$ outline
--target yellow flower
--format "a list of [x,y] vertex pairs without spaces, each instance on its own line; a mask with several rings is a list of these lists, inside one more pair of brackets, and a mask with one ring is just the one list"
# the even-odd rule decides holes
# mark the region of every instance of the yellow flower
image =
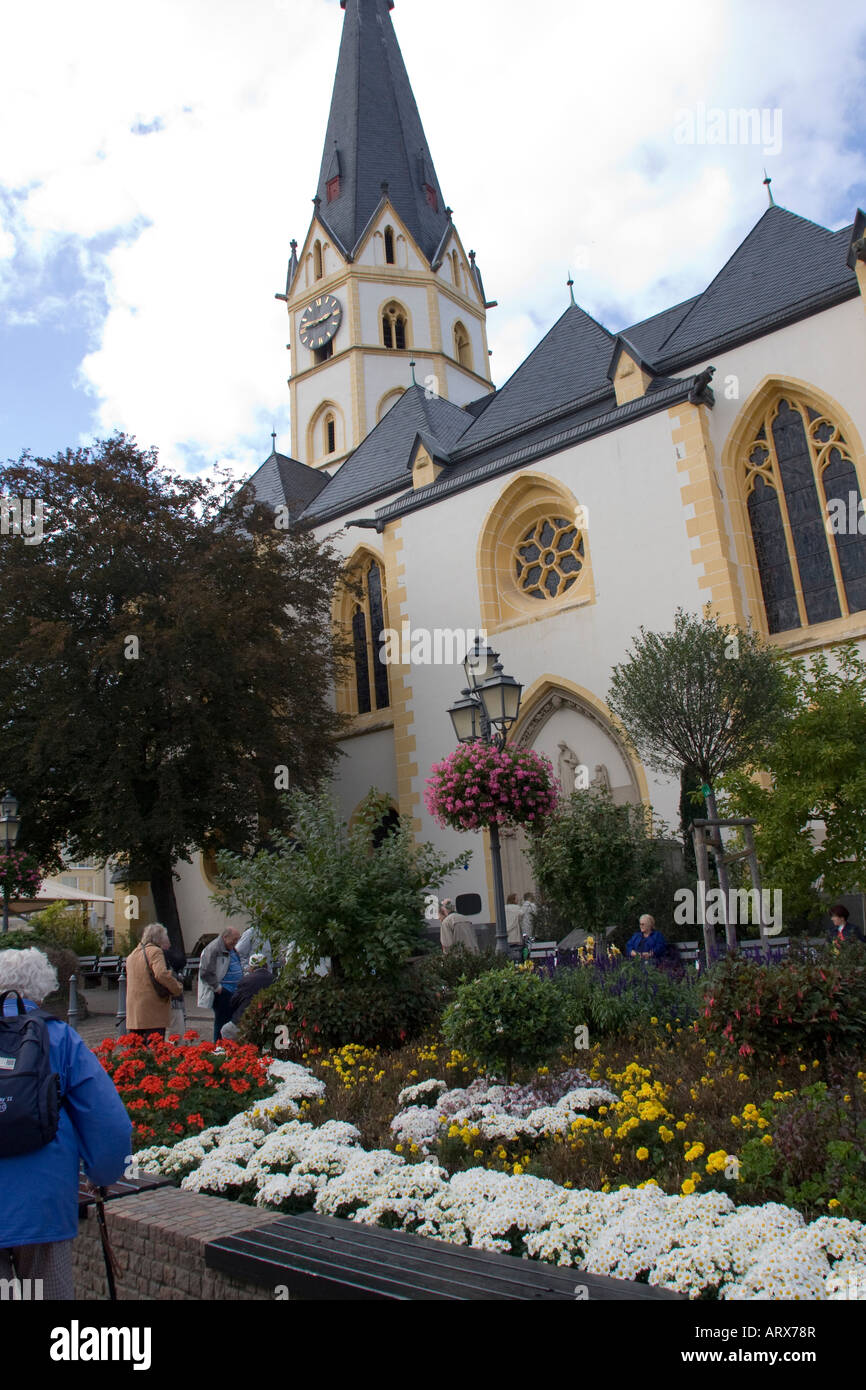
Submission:
[[606,1126],[603,1131],[603,1137],[609,1139],[612,1135],[612,1130],[610,1126]]
[[649,1158],[649,1150],[645,1147],[640,1147],[636,1152],[637,1161],[644,1161]]
[[834,1210],[840,1206],[841,1204],[837,1199],[833,1198],[828,1200],[828,1207],[832,1210]]
[[801,1063],[799,1067],[800,1072],[804,1072],[808,1069],[805,1063]]
[[513,1171],[514,1175],[519,1175],[523,1173],[523,1168],[520,1163],[515,1163],[513,1167]]
[[686,1122],[681,1120],[676,1122],[675,1128],[680,1131],[684,1131],[686,1127]]
[[664,1125],[661,1125],[658,1132],[660,1137],[665,1144],[670,1143],[675,1137],[673,1132]]
[[403,1146],[400,1142],[395,1146],[395,1150],[398,1154],[403,1152]]
[[689,1195],[695,1193],[695,1184],[690,1178],[683,1181],[681,1188],[681,1192],[685,1195]]
[[738,1076],[738,1082],[745,1083],[750,1079],[747,1074],[741,1072]]
[[654,1016],[652,1016],[650,1020],[651,1025],[657,1025],[658,1023],[658,1018]]
[[483,1150],[479,1149],[475,1149],[473,1153],[473,1157],[478,1158],[483,1158]]
[[773,1142],[772,1136],[769,1134],[764,1134],[761,1139],[762,1143],[767,1146],[771,1146]]
[[692,1162],[704,1154],[706,1148],[702,1143],[698,1142],[688,1147],[685,1153],[685,1158],[686,1162]]

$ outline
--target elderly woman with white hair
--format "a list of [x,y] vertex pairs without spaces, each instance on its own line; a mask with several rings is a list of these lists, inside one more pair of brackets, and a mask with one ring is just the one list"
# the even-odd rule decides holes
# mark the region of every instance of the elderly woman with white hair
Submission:
[[[123,1175],[131,1152],[130,1119],[110,1077],[77,1033],[54,1017],[27,1019],[57,987],[57,973],[41,950],[0,950],[0,1088],[5,1103],[0,1118],[0,1280],[37,1281],[38,1297],[73,1300],[72,1242],[78,1232],[78,1189],[80,1164],[96,1186],[110,1185]],[[56,1121],[40,1107],[38,1117],[28,1114],[26,1053],[35,1050],[30,1034],[38,1045],[48,1035],[48,1079],[56,1082],[60,1100]],[[9,1103],[9,1092],[18,1096],[24,1115]],[[44,1132],[54,1135],[41,1143]]]
[[168,932],[162,924],[150,923],[143,931],[140,943],[126,959],[127,993],[126,1015],[128,1032],[146,1036],[156,1033],[163,1038],[171,1020],[171,998],[181,995],[183,985],[171,971],[166,960],[165,953],[170,947]]

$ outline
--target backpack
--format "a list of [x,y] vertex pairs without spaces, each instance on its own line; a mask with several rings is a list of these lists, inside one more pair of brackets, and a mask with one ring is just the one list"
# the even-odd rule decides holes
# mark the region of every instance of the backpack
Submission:
[[[51,1070],[47,1021],[50,1016],[39,1010],[26,1012],[22,996],[15,989],[0,993],[0,1158],[15,1156],[40,1149],[55,1139],[58,1127],[61,1093],[59,1076]],[[11,993],[18,1001],[18,1014],[4,1015],[5,1000]]]

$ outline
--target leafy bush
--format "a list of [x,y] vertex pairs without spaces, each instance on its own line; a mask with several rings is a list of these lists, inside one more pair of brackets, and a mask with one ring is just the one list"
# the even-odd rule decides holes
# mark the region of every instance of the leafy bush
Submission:
[[449,951],[435,953],[423,964],[430,976],[438,981],[446,991],[452,992],[463,983],[477,978],[491,970],[499,969],[510,963],[508,956],[494,951],[473,952],[458,944]]
[[223,851],[216,857],[226,888],[218,904],[229,915],[245,914],[278,951],[289,947],[302,961],[330,957],[332,973],[362,983],[371,977],[396,976],[411,956],[419,952],[424,941],[424,909],[427,895],[468,859],[467,853],[450,862],[427,842],[416,846],[409,822],[403,819],[382,835],[383,820],[390,808],[386,797],[371,791],[351,829],[341,822],[328,792],[312,795],[298,792],[290,799],[296,841],[274,834],[275,851],[261,851],[250,859]]
[[600,955],[586,964],[559,971],[553,979],[562,998],[569,1031],[581,1025],[587,1027],[591,1038],[615,1034],[623,1037],[650,1030],[653,1017],[661,1024],[690,1023],[697,1017],[701,1003],[700,985],[692,976],[674,973],[654,963]]
[[65,901],[57,901],[31,917],[34,930],[42,939],[72,951],[79,956],[98,955],[102,949],[101,933],[91,927],[79,909],[70,908]]
[[862,1089],[852,1086],[850,1090],[820,1081],[795,1092],[777,1092],[778,1098],[763,1104],[760,1113],[769,1123],[770,1145],[763,1136],[751,1136],[740,1152],[740,1180],[761,1199],[775,1198],[797,1208],[810,1218],[833,1214],[855,1220],[866,1221],[866,1111]]
[[338,1048],[351,1043],[380,1048],[394,1048],[417,1037],[435,1023],[442,1005],[443,985],[425,962],[407,968],[397,977],[372,976],[365,979],[347,979],[333,976],[299,975],[291,969],[283,973],[279,980],[256,996],[242,1016],[240,1039],[287,1056],[299,1056],[313,1048]]
[[832,945],[798,954],[793,952],[779,962],[761,963],[727,955],[713,968],[706,981],[704,997],[704,1027],[708,1035],[717,1035],[720,1041],[745,1056],[755,1053],[788,1055],[801,1047],[820,1057],[830,1051],[860,1048],[866,1040],[866,956],[857,941],[838,948]]
[[642,805],[616,805],[608,791],[590,789],[577,792],[561,803],[547,819],[541,832],[529,838],[528,851],[537,883],[544,898],[565,921],[594,933],[602,931],[610,924],[631,921],[639,915],[663,870],[652,836],[651,811]]
[[506,1080],[510,1083],[514,1064],[534,1065],[544,1060],[563,1039],[565,1023],[560,993],[551,982],[510,963],[505,969],[490,971],[458,988],[455,999],[443,1015],[442,1030],[447,1041],[491,1070],[505,1070]]

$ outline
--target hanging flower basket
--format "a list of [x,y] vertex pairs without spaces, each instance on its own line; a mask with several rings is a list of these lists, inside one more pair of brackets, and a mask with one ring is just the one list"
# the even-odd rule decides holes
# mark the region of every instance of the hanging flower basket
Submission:
[[37,861],[31,856],[22,851],[5,848],[0,851],[0,896],[4,896],[10,900],[19,899],[33,899],[38,892],[42,882],[42,876]]
[[460,830],[479,830],[493,825],[537,825],[554,809],[558,796],[558,787],[550,760],[529,749],[507,746],[501,750],[489,745],[474,743],[459,748],[433,767],[426,784],[425,800],[427,808],[439,823]]

